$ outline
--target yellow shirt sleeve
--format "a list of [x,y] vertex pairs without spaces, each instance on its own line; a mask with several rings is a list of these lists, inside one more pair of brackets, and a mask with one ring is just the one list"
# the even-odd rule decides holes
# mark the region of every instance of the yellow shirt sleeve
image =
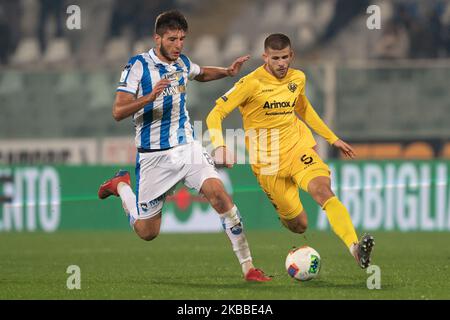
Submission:
[[222,146],[225,146],[225,144],[222,132],[222,121],[237,107],[245,105],[248,99],[250,99],[254,91],[256,84],[252,79],[246,79],[244,78],[235,84],[232,89],[216,100],[216,105],[207,117],[206,121],[212,143],[215,148]]
[[339,139],[327,125],[323,121],[315,111],[307,97],[304,93],[304,90],[298,97],[295,108],[295,110],[298,114],[305,122],[309,126],[318,134],[324,138],[329,144],[333,144]]

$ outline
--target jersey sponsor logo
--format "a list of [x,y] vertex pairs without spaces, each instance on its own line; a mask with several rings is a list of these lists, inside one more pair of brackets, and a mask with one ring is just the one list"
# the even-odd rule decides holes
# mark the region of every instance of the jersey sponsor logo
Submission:
[[260,92],[263,93],[267,93],[272,92],[276,89],[270,88],[272,89],[264,89]]
[[294,93],[298,87],[298,85],[292,82],[291,81],[288,85],[288,89],[292,92]]
[[140,206],[143,212],[148,212],[149,209],[158,206],[163,199],[165,195],[161,195],[155,199],[147,202],[142,202],[141,201]]
[[172,72],[164,74],[163,74],[161,78],[164,79],[166,79],[172,81],[179,81],[183,76],[183,71],[178,71],[176,72]]
[[279,111],[275,112],[267,112],[264,114],[270,116],[277,115],[286,115],[293,114],[293,111]]
[[149,203],[148,203],[151,208],[153,208],[159,204],[160,202],[164,197],[164,195],[162,195],[157,198],[153,200],[149,201]]
[[275,101],[268,103],[270,102],[266,101],[263,107],[265,109],[283,108],[286,108],[291,107],[291,103],[288,101],[279,102]]
[[187,92],[186,91],[186,87],[183,85],[180,85],[176,86],[172,86],[165,88],[163,92],[163,96],[169,96],[178,94]]

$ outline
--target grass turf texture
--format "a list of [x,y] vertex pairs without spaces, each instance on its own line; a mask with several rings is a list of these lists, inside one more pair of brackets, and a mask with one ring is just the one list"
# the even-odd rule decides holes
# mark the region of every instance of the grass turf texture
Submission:
[[[344,246],[332,232],[307,232],[306,238],[281,230],[277,232],[254,231],[247,233],[256,266],[275,276],[270,283],[248,283],[243,281],[239,265],[224,234],[163,234],[150,243],[139,239],[131,232],[63,232],[52,234],[31,233],[13,234],[0,234],[0,299],[301,299],[450,299],[450,246],[450,233],[374,233],[376,240],[373,263],[381,267],[381,290],[368,290],[366,284],[369,274],[359,268]],[[294,245],[306,245],[312,246],[321,254],[322,266],[319,278],[308,282],[299,282],[289,277],[284,268],[284,260],[289,249]],[[65,285],[69,275],[65,272],[69,265],[78,265],[81,269],[81,290],[68,290]]]

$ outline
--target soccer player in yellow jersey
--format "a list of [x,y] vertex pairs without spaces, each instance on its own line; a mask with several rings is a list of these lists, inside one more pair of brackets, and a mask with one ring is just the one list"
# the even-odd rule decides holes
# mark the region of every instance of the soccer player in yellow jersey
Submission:
[[294,55],[289,38],[282,34],[272,34],[265,40],[263,57],[265,64],[238,81],[232,89],[216,101],[216,105],[206,119],[212,142],[215,148],[214,157],[217,163],[232,167],[234,163],[234,157],[225,145],[222,133],[222,120],[238,106],[242,115],[246,138],[246,146],[249,153],[252,169],[260,185],[275,207],[284,226],[296,233],[305,233],[307,226],[307,216],[300,201],[298,187],[307,191],[326,213],[333,230],[349,249],[361,268],[367,268],[370,264],[370,257],[374,243],[374,238],[366,233],[359,241],[347,209],[331,190],[330,170],[313,149],[315,142],[308,129],[297,116],[301,117],[307,125],[350,158],[355,158],[355,153],[351,146],[340,139],[331,131],[314,110],[305,94],[306,77],[303,72],[289,67]]

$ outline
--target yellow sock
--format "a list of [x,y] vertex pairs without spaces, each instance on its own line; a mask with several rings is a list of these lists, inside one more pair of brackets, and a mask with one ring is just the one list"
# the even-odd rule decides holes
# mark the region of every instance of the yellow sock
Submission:
[[357,236],[349,213],[345,206],[341,202],[337,197],[333,197],[326,201],[323,207],[326,213],[330,224],[333,230],[338,237],[345,243],[349,249],[353,243],[358,242]]

